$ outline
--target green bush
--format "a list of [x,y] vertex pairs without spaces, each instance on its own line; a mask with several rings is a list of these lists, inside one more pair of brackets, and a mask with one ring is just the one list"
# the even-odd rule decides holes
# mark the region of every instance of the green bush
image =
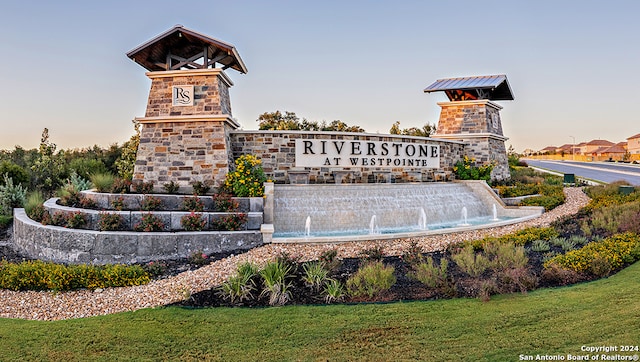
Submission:
[[225,180],[224,187],[227,191],[238,197],[261,197],[264,193],[264,182],[267,180],[261,165],[261,161],[254,156],[250,155],[241,155],[235,162],[235,170],[228,173]]
[[229,300],[231,304],[235,304],[253,298],[253,293],[256,289],[254,278],[259,273],[259,269],[254,264],[247,262],[238,266],[236,274],[228,278],[219,288],[219,293],[225,300]]
[[247,213],[235,213],[237,214],[224,215],[211,220],[211,229],[215,231],[238,231],[243,230],[245,225],[247,221]]
[[148,214],[143,214],[140,222],[134,225],[134,231],[141,232],[155,232],[162,231],[165,226],[161,219],[150,213],[146,213]]
[[523,246],[516,246],[512,244],[500,243],[486,245],[484,251],[486,256],[490,261],[490,268],[496,271],[503,271],[509,269],[517,269],[526,268],[529,261],[527,257]]
[[463,180],[481,180],[490,181],[491,177],[491,172],[494,166],[494,163],[483,165],[476,165],[476,160],[468,157],[464,156],[463,160],[456,163],[453,169],[456,174],[458,179]]
[[[7,175],[15,184],[24,186],[28,186],[29,180],[29,173],[22,167],[18,165],[8,161],[2,161],[0,164],[0,175]],[[3,177],[0,181],[0,185],[4,185],[6,183]]]
[[176,194],[179,190],[179,184],[173,181],[171,181],[171,182],[163,184],[163,188],[167,194]]
[[263,269],[259,273],[263,281],[263,289],[260,296],[265,295],[269,297],[269,305],[276,306],[280,306],[286,304],[291,298],[291,283],[287,280],[290,276],[291,270],[291,266],[279,261],[273,261],[267,263]]
[[0,288],[14,290],[43,290],[64,291],[83,288],[91,289],[140,285],[148,283],[151,279],[141,266],[108,265],[100,266],[82,264],[69,266],[36,260],[19,263],[0,262]]
[[0,230],[8,228],[11,223],[13,219],[13,217],[8,215],[0,215]]
[[108,172],[108,170],[104,163],[100,160],[83,157],[79,158],[72,159],[68,164],[68,166],[71,171],[71,174],[75,174],[79,177],[85,179],[89,179],[93,174],[97,174],[101,173],[103,174]]
[[44,207],[45,199],[41,191],[37,190],[28,194],[24,205],[25,211],[28,217],[37,222],[41,222],[44,216],[47,212]]
[[9,178],[8,174],[3,175],[4,184],[0,185],[0,214],[5,215],[12,215],[13,208],[18,208],[23,207],[26,200],[26,189],[21,186],[20,184],[14,185],[13,180]]
[[487,258],[481,253],[477,253],[472,246],[468,245],[452,254],[451,258],[463,272],[473,277],[478,277],[488,270],[491,264],[488,258]]
[[238,202],[232,199],[232,194],[222,192],[217,194],[213,195],[213,206],[215,211],[220,212],[234,212],[238,210],[239,206]]
[[303,264],[304,275],[302,277],[306,285],[315,291],[318,292],[328,278],[329,271],[325,267],[323,263],[319,261],[311,261]]
[[98,192],[105,193],[111,192],[114,185],[115,179],[113,175],[109,173],[98,173],[90,175],[90,179],[93,184]]
[[355,297],[367,296],[370,298],[375,296],[384,291],[388,290],[395,284],[396,280],[394,273],[395,270],[393,266],[383,264],[381,261],[370,261],[361,266],[347,281],[346,284],[348,290],[351,295]]
[[469,241],[465,241],[464,245],[472,245],[475,250],[482,250],[485,245],[495,243],[510,243],[519,246],[523,246],[526,244],[535,240],[549,240],[554,237],[558,237],[558,233],[554,228],[548,227],[541,228],[539,227],[530,227],[499,237],[486,237],[482,239],[473,240]]
[[120,214],[116,213],[101,212],[99,215],[98,226],[100,231],[118,231],[123,229],[124,219]]
[[157,197],[149,195],[145,195],[142,201],[141,205],[141,209],[145,211],[154,211],[161,210],[163,206],[163,203],[161,199]]
[[186,215],[181,218],[181,226],[187,231],[201,231],[205,228],[207,223],[202,214],[191,211],[190,215]]
[[[627,264],[640,260],[640,236],[633,233],[626,233],[622,234],[618,234],[600,241],[593,241],[582,248],[570,251],[562,255],[559,255],[545,262],[544,267],[548,268],[554,265],[581,273],[587,272],[593,268],[602,270],[603,261],[609,264],[611,270],[616,270]],[[599,265],[594,266],[594,263],[599,263]]]
[[143,182],[141,181],[139,182],[134,182],[133,185],[134,191],[139,194],[149,194],[153,193],[154,185],[152,181],[147,182]]
[[409,277],[419,281],[423,284],[431,288],[439,288],[444,286],[447,282],[447,275],[448,263],[447,259],[442,259],[439,266],[435,265],[432,257],[427,257],[425,261],[416,263],[408,274]]
[[194,195],[195,196],[184,198],[183,202],[181,206],[181,210],[185,211],[198,212],[202,212],[204,209],[204,203],[199,197]]

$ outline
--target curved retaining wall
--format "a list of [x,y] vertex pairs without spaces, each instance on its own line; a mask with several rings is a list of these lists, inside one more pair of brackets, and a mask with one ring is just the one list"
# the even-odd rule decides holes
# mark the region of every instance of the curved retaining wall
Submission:
[[151,261],[176,259],[189,257],[193,252],[202,252],[208,254],[250,249],[262,245],[262,234],[258,231],[245,231],[223,232],[212,231],[190,232],[159,232],[149,233],[127,232],[102,232],[90,230],[69,229],[55,226],[45,226],[28,218],[24,209],[14,209],[14,242],[17,250],[28,257],[48,261],[68,263],[93,263],[97,264],[118,263],[138,263]]

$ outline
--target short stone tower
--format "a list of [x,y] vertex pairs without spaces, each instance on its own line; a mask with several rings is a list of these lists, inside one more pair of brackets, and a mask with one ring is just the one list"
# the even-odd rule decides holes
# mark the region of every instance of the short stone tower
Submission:
[[437,138],[462,141],[466,143],[465,150],[465,155],[476,160],[480,164],[495,163],[491,175],[492,180],[504,180],[510,178],[507,153],[505,143],[508,138],[503,136],[500,114],[502,107],[491,101],[498,100],[514,100],[513,96],[505,75],[495,75],[493,76],[484,76],[442,79],[438,80],[425,89],[424,92],[444,91],[451,102],[441,102],[437,104],[442,108],[436,132],[432,137]]
[[240,126],[232,117],[229,89],[233,84],[223,69],[231,68],[245,74],[247,70],[234,46],[185,28],[180,24],[127,53],[128,57],[148,70],[146,74],[152,81],[145,116],[135,118],[142,126],[133,179],[134,182],[153,182],[155,190],[161,190],[163,185],[173,181],[184,191],[190,190],[192,182],[203,182],[215,187],[220,185],[233,162],[229,132]]

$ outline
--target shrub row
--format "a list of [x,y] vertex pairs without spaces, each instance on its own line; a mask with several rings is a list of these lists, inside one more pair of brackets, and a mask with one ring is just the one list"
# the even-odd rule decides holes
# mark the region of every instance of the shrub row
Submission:
[[599,277],[608,275],[612,271],[618,270],[625,265],[640,260],[640,236],[633,233],[626,233],[622,234],[618,234],[600,241],[592,242],[579,249],[573,250],[562,255],[558,255],[544,263],[545,268],[549,268],[555,265],[565,269],[572,270],[581,273],[590,273]]
[[66,265],[36,260],[18,263],[0,262],[0,288],[14,290],[42,290],[65,291],[84,288],[93,290],[99,288],[130,286],[146,284],[150,281],[150,275],[140,266],[110,265],[99,266],[82,264],[78,265]]
[[536,227],[530,227],[515,232],[511,234],[505,235],[498,237],[486,237],[481,239],[466,241],[465,244],[472,245],[475,250],[479,250],[484,249],[486,245],[493,244],[500,244],[511,243],[517,246],[523,246],[526,244],[535,240],[547,240],[558,236],[558,232],[553,228],[549,227],[542,228]]

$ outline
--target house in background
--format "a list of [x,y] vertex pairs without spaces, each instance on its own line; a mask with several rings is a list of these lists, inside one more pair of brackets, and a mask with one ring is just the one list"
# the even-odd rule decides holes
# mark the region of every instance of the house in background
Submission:
[[635,135],[628,138],[627,139],[627,149],[628,153],[632,156],[632,158],[637,160],[640,159],[640,133]]

